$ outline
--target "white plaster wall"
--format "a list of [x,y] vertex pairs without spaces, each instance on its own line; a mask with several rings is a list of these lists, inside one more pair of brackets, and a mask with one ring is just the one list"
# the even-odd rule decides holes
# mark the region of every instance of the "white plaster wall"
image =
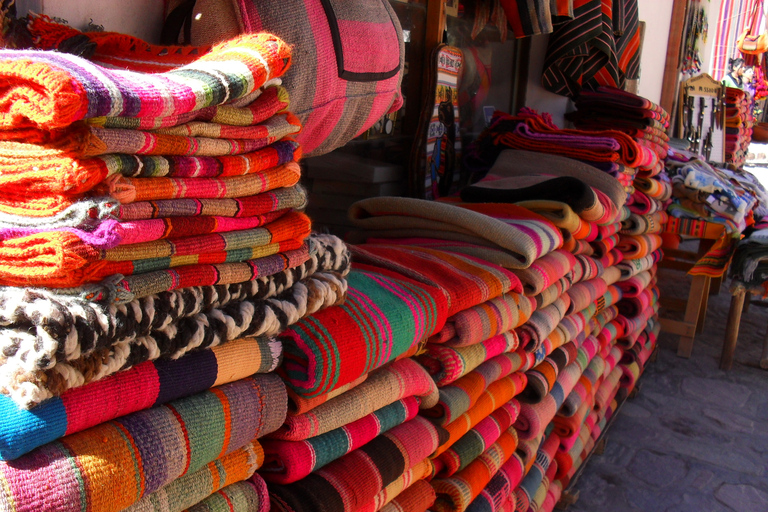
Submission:
[[[660,103],[667,46],[672,14],[673,0],[638,0],[639,19],[645,22],[645,32],[643,42],[640,65],[640,78],[638,84],[638,94],[656,103]],[[719,0],[712,0],[713,4]]]
[[541,84],[541,79],[549,35],[539,35],[531,37],[531,48],[529,65],[528,70],[528,80],[526,96],[526,106],[537,110],[540,112],[547,112],[551,114],[554,122],[560,127],[564,127],[564,114],[572,109],[571,101],[567,98],[563,96],[557,95],[545,89]]
[[23,16],[28,10],[65,19],[75,28],[84,29],[92,19],[94,24],[103,26],[105,30],[130,34],[153,43],[159,42],[161,29],[163,4],[162,0],[17,0],[17,7],[19,16]]
[[[702,60],[702,72],[713,75],[712,65],[714,58],[714,46],[715,36],[714,34],[717,26],[722,0],[710,0],[707,15],[707,20],[710,31],[701,56]],[[712,76],[717,80],[723,77],[716,76]]]

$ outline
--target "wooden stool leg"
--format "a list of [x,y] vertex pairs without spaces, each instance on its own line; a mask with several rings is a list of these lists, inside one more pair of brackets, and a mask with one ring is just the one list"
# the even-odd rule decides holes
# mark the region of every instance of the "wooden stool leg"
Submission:
[[764,369],[768,369],[768,329],[763,342],[763,347],[760,362],[760,367]]
[[727,321],[725,337],[720,362],[720,368],[724,370],[729,370],[732,366],[734,354],[738,338],[739,326],[742,309],[746,294],[746,290],[740,289],[733,296],[731,302]]
[[710,296],[718,295],[720,292],[721,287],[723,280],[723,276],[719,276],[721,277],[712,278],[709,293]]
[[751,297],[746,297],[745,300],[744,305],[742,309],[742,314],[747,314],[750,308],[751,302]]
[[681,336],[678,345],[677,355],[688,359],[691,355],[693,346],[694,338],[701,309],[702,301],[705,294],[705,287],[707,286],[709,278],[705,276],[697,275],[693,277],[683,322],[691,326],[691,336]]
[[702,294],[702,298],[698,317],[697,321],[697,325],[696,332],[699,334],[703,332],[706,316],[708,304],[709,296],[709,292],[712,279],[704,275],[706,281],[704,287]]

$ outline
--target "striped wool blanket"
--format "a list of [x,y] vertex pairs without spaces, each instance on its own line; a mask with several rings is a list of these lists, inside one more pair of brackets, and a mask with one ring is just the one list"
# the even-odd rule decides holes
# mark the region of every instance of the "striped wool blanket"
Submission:
[[270,508],[269,495],[265,482],[256,473],[249,480],[232,484],[211,495],[197,504],[189,508],[186,512],[218,512],[230,510],[235,510],[245,512],[269,512]]
[[433,507],[436,512],[464,512],[470,504],[480,493],[498,471],[514,453],[518,444],[517,432],[513,426],[502,433],[498,440],[465,468],[447,479],[436,479],[431,482],[437,494],[437,499]]
[[256,301],[269,299],[289,290],[298,283],[319,272],[334,272],[342,276],[349,272],[350,254],[345,244],[339,238],[329,235],[312,235],[311,240],[313,252],[308,260],[297,267],[247,282],[223,286],[201,286],[146,295],[108,283],[71,290],[53,290],[29,288],[0,287],[0,345],[6,358],[2,363],[7,363],[13,353],[24,354],[25,366],[41,369],[60,359],[71,360],[87,355],[99,347],[117,340],[130,341],[167,327],[182,319],[243,301]]
[[526,372],[527,380],[527,384],[524,390],[520,393],[519,400],[524,403],[533,404],[541,402],[552,389],[560,372],[569,364],[576,359],[581,342],[577,341],[571,341],[555,349],[540,363]]
[[481,421],[487,417],[497,409],[511,400],[522,391],[526,378],[518,372],[491,383],[487,388],[478,398],[473,406],[450,423],[444,426],[449,435],[433,454],[437,457],[448,449],[463,436],[476,426]]
[[[396,512],[391,508],[397,506],[396,502],[399,497],[405,495],[406,491],[412,487],[420,482],[424,483],[429,489],[428,493],[430,497],[423,497],[419,500],[431,499],[430,504],[434,502],[435,496],[434,490],[427,480],[431,479],[434,472],[434,467],[431,459],[425,459],[406,471],[383,489],[379,492],[375,498],[363,506],[358,508],[358,512],[374,512],[387,509]],[[424,510],[419,512],[426,512],[426,507]],[[401,510],[397,512],[405,512]]]
[[560,438],[555,434],[551,432],[542,443],[535,457],[535,462],[526,475],[515,492],[517,504],[517,510],[528,511],[534,496],[549,468],[550,464],[553,460],[557,449],[560,443]]
[[15,459],[37,447],[67,435],[73,434],[113,419],[201,392],[213,387],[245,378],[257,373],[266,373],[275,370],[282,356],[282,346],[269,338],[242,338],[219,347],[190,353],[176,360],[160,360],[141,363],[126,371],[116,373],[101,380],[63,393],[61,397],[54,397],[28,410],[21,408],[7,395],[0,395],[0,458],[7,460]]
[[518,293],[522,291],[521,283],[512,272],[486,261],[468,256],[425,248],[396,245],[363,244],[350,247],[355,261],[396,271],[413,279],[441,288],[448,297],[448,316],[452,315],[512,291]]
[[420,400],[413,395],[396,401],[377,410],[359,419],[322,434],[299,441],[288,441],[276,439],[267,439],[262,441],[265,451],[266,463],[262,470],[262,476],[268,481],[283,484],[295,482],[322,468],[331,462],[364,445],[379,435],[415,417],[418,412]]
[[542,309],[550,305],[568,290],[572,285],[574,276],[573,272],[569,272],[566,276],[560,279],[545,289],[540,293],[534,297],[535,303],[534,309]]
[[518,327],[527,321],[537,306],[532,299],[518,293],[511,292],[459,312],[449,317],[444,326],[440,331],[430,338],[430,343],[459,347],[473,345]]
[[64,128],[78,120],[102,116],[115,117],[162,117],[189,112],[235,100],[251,93],[270,79],[281,76],[291,64],[290,46],[268,33],[241,36],[218,45],[191,64],[158,74],[148,74],[105,68],[73,55],[55,52],[25,51],[5,51],[0,54],[0,75],[9,85],[0,98],[0,130],[16,130],[26,128],[55,129]]
[[551,392],[540,402],[536,404],[522,404],[521,412],[515,424],[521,439],[531,439],[544,432],[545,428],[552,420],[565,399],[576,384],[589,363],[596,353],[599,347],[596,338],[589,336],[578,350],[577,358],[562,370],[559,374]]
[[492,383],[510,376],[515,380],[515,386],[520,389],[525,387],[527,378],[523,372],[531,366],[532,357],[519,349],[517,352],[498,355],[481,364],[473,371],[451,384],[439,389],[439,399],[437,405],[429,409],[422,411],[422,415],[441,425],[451,423],[472,408]]
[[258,441],[253,441],[246,446],[221,457],[194,472],[185,475],[174,480],[167,485],[145,496],[125,510],[125,512],[181,512],[191,507],[205,507],[204,501],[214,499],[213,496],[221,492],[229,493],[232,489],[224,490],[231,486],[240,485],[253,476],[256,469],[260,467],[264,460],[264,453]]
[[378,510],[382,512],[425,512],[430,509],[436,498],[435,491],[431,484],[422,479],[412,483],[409,487],[404,490],[389,503]]
[[54,363],[41,358],[42,368],[29,371],[24,364],[24,354],[0,366],[0,386],[19,405],[27,408],[43,400],[88,383],[93,382],[142,362],[163,357],[179,357],[190,351],[214,347],[241,337],[272,336],[282,331],[290,324],[321,309],[343,302],[346,289],[346,280],[336,273],[318,273],[293,286],[278,296],[265,300],[249,300],[236,302],[225,308],[208,310],[141,337],[129,341],[119,340],[111,342],[105,347],[96,347],[88,355]]
[[[71,511],[73,504],[87,503],[90,511],[120,511],[179,477],[197,471],[213,461],[246,445],[254,439],[277,428],[285,416],[287,398],[283,384],[275,374],[245,379],[157,407],[141,411],[97,426],[45,445],[14,461],[0,463],[0,475],[5,491],[6,501],[14,511],[58,510]],[[76,482],[88,482],[87,487]],[[39,482],[49,482],[43,487]]]
[[515,508],[514,491],[525,474],[526,467],[521,451],[517,450],[499,469],[493,477],[467,508],[467,512],[497,512],[508,511],[513,512]]
[[568,274],[576,264],[576,258],[570,253],[563,250],[556,250],[538,259],[528,268],[513,271],[523,284],[523,292],[527,297],[535,296],[543,292],[547,288]]
[[560,247],[563,242],[561,233],[552,223],[540,216],[518,206],[495,203],[483,204],[436,202],[417,199],[388,197],[366,199],[353,204],[348,213],[354,225],[364,231],[366,237],[389,238],[420,237],[445,239],[476,244],[502,250],[516,263],[511,268],[526,268],[538,258]]
[[440,435],[438,428],[418,415],[412,420],[395,427],[358,449],[334,461],[303,479],[291,484],[268,484],[273,510],[298,512],[320,510],[352,512],[374,500],[381,491],[401,475],[425,459],[438,446]]
[[473,345],[458,347],[453,347],[429,343],[425,346],[425,353],[417,356],[417,360],[426,368],[438,386],[442,387],[454,382],[468,373],[484,362],[497,355],[508,352],[513,352],[518,349],[519,341],[514,331],[509,331]]
[[288,409],[288,415],[293,416],[303,414],[356,387],[364,382],[367,378],[369,374],[366,374],[345,385],[339,387],[327,393],[311,398],[305,398],[298,395],[290,389],[287,390],[289,398]]
[[396,358],[415,351],[419,343],[441,328],[446,320],[447,305],[446,298],[439,289],[381,269],[371,269],[374,271],[353,270],[347,277],[349,286],[345,303],[319,312],[287,329],[280,337],[284,345],[285,360],[280,370],[290,387],[299,395],[311,397],[325,393],[348,383]]
[[567,293],[557,299],[550,305],[533,312],[529,320],[517,329],[521,347],[528,352],[534,352],[537,350],[565,316],[570,304],[570,298]]
[[[566,292],[570,299],[570,304],[565,313],[569,315],[584,309],[601,297],[607,292],[608,284],[606,281],[606,274],[604,270],[604,274],[597,278],[584,281],[575,284]],[[620,277],[620,272],[618,275],[613,277]]]
[[450,449],[444,452],[436,459],[435,463],[438,468],[436,477],[441,478],[449,477],[462,470],[499,439],[501,435],[513,425],[519,413],[520,406],[516,399],[512,399],[484,419],[452,445]]
[[626,259],[639,259],[648,256],[661,247],[662,241],[661,236],[654,234],[645,234],[643,235],[621,235],[620,240],[616,247],[619,251],[623,253]]
[[398,400],[413,396],[420,398],[423,407],[432,407],[437,401],[437,386],[423,367],[410,358],[404,358],[388,364],[370,373],[364,382],[350,390],[302,414],[290,415],[282,426],[271,434],[271,438],[289,441],[300,441],[326,433],[362,418]]
[[[558,416],[569,417],[574,416],[581,406],[596,390],[596,386],[604,371],[605,367],[605,361],[598,353],[591,361],[569,395],[567,396],[558,412]],[[568,437],[574,433],[571,432],[563,437]],[[558,423],[555,419],[556,431]]]

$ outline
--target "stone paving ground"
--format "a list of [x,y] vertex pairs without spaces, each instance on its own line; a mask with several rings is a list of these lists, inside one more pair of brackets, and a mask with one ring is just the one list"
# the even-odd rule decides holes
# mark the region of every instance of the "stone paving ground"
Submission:
[[[659,340],[658,359],[649,364],[640,381],[640,389],[636,397],[626,402],[607,434],[607,443],[604,454],[593,456],[575,485],[580,495],[578,501],[567,509],[572,512],[768,512],[768,371],[760,369],[758,365],[764,335],[768,326],[768,308],[753,306],[743,315],[733,369],[726,373],[718,368],[730,298],[726,283],[719,294],[710,298],[704,333],[696,336],[692,358],[686,359],[676,357],[677,337],[662,333]],[[676,296],[686,292],[691,281],[681,273],[660,271],[661,292]]]

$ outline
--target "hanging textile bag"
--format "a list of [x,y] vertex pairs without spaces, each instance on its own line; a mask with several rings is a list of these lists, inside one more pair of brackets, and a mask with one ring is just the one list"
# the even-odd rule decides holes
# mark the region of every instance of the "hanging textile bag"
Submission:
[[388,0],[205,0],[166,0],[166,15],[163,33],[163,44],[207,45],[245,33],[265,31],[273,33],[293,46],[292,66],[283,78],[283,84],[290,94],[290,109],[302,120],[303,130],[296,137],[303,147],[305,156],[316,156],[340,147],[369,128],[384,115],[400,108],[403,102],[400,91],[404,65],[404,41],[400,23]]
[[768,50],[768,34],[764,33],[759,35],[752,35],[750,27],[742,32],[742,33],[737,40],[737,47],[741,53],[746,54],[758,55],[764,53]]

